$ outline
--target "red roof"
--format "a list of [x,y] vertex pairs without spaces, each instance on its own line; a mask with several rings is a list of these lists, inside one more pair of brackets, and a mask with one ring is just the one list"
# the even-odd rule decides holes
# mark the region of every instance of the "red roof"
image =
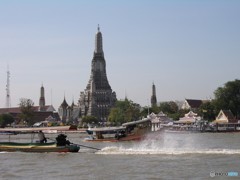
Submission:
[[21,111],[19,107],[12,107],[10,108],[0,108],[0,114],[9,113],[21,113]]
[[[0,114],[9,113],[21,113],[21,111],[20,107],[12,107],[10,108],[0,108]],[[39,106],[33,106],[34,111],[39,111]],[[45,107],[44,105],[44,110],[42,111],[46,111],[51,105],[46,105]]]
[[[57,120],[59,120],[60,119],[58,114],[57,112],[49,111],[39,111],[39,106],[34,106],[33,109],[34,109],[34,113],[33,117],[32,117],[35,122],[42,121],[43,121],[48,117],[51,115],[51,116]],[[14,119],[18,119],[18,114],[21,114],[21,108],[19,107],[13,107],[9,108],[0,108],[0,114],[10,113],[11,114],[16,118]],[[46,110],[51,106],[46,106],[45,105],[44,110]]]

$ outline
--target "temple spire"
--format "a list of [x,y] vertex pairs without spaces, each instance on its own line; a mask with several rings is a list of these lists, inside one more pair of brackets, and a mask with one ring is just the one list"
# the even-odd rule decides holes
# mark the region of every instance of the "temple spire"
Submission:
[[157,105],[156,91],[156,88],[154,82],[153,82],[152,86],[152,90],[151,103],[152,108],[153,107]]
[[39,111],[44,111],[45,103],[45,94],[44,90],[43,83],[42,84],[40,91],[39,107]]
[[98,31],[96,34],[95,41],[95,51],[93,52],[98,53],[103,53],[102,42],[102,35],[100,31],[100,27],[98,23],[98,29],[97,27]]
[[80,117],[88,116],[93,116],[97,117],[98,121],[101,122],[107,122],[110,110],[114,106],[117,99],[116,98],[116,93],[112,91],[112,90],[107,78],[106,67],[106,62],[104,57],[103,50],[102,34],[100,31],[100,27],[98,24],[97,29],[97,31],[95,35],[95,45],[91,66],[91,74],[86,88],[83,93],[82,91],[80,94],[79,104],[80,110]]

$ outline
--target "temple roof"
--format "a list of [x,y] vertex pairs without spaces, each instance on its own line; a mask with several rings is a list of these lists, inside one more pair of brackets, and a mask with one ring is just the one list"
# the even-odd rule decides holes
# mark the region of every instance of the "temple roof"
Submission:
[[68,105],[65,99],[65,96],[64,99],[60,107],[64,108],[68,107]]
[[191,108],[199,108],[202,103],[203,103],[202,100],[188,99],[186,99],[187,102]]

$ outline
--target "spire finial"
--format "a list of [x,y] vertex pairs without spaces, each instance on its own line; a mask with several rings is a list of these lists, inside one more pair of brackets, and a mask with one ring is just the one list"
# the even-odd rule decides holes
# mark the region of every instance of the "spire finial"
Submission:
[[100,31],[100,27],[98,23],[98,33]]
[[72,103],[74,103],[74,96],[72,96]]
[[98,23],[98,29],[97,27],[98,31],[96,34],[95,39],[95,53],[102,53],[103,55],[102,41],[102,35],[100,31],[100,27]]

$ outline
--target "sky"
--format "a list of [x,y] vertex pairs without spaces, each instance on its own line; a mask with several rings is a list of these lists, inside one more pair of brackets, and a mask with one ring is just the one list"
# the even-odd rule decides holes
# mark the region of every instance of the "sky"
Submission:
[[0,0],[0,107],[4,108],[6,104],[6,94],[7,72],[9,66],[10,75],[10,94],[12,107],[18,106],[21,97],[33,100],[35,105],[39,104],[41,85],[45,87],[45,98],[47,106],[51,104],[57,109],[63,101],[64,95],[69,105],[74,101],[76,105],[81,92],[85,89],[90,77],[91,65],[94,50],[95,36],[99,23],[103,38],[103,47],[106,63],[107,77],[113,91],[115,91],[118,99],[122,99],[126,96],[131,100],[143,106],[149,105],[152,91],[152,83],[156,85],[157,102],[191,99],[203,99],[214,98],[214,92],[218,87],[222,87],[227,82],[240,78],[240,1],[235,0],[130,0],[115,1],[111,0],[43,0],[39,1],[23,0]]

